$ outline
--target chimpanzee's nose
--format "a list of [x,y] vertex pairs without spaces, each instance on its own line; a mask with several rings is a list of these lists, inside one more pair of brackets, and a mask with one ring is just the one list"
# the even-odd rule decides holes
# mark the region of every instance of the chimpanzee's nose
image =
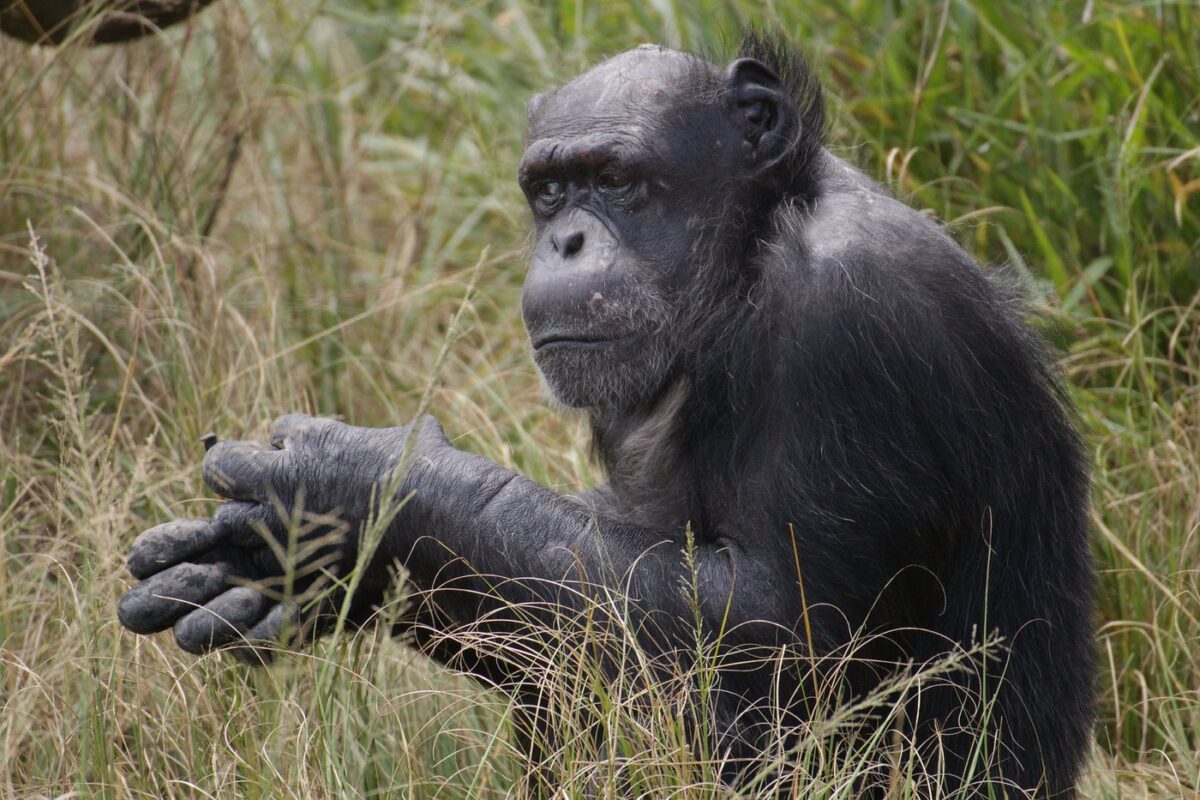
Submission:
[[576,230],[560,240],[557,236],[551,236],[551,243],[555,251],[559,253],[563,259],[570,259],[581,251],[585,242],[585,233],[581,230]]

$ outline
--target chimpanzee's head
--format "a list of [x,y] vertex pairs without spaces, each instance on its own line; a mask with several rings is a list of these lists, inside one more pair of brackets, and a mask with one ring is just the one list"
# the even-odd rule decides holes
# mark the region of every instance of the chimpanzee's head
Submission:
[[790,90],[771,69],[755,58],[739,58],[723,70],[698,57],[663,48],[644,46],[612,58],[548,95],[539,95],[530,103],[527,146],[519,168],[519,180],[534,216],[536,240],[523,294],[523,315],[538,366],[554,398],[570,407],[619,412],[651,401],[681,368],[681,350],[694,344],[680,322],[695,323],[686,306],[714,298],[697,298],[696,286],[707,270],[735,270],[741,265],[717,262],[744,259],[744,252],[731,258],[725,238],[740,237],[780,199],[783,184],[772,176],[792,162],[802,137],[802,119]]

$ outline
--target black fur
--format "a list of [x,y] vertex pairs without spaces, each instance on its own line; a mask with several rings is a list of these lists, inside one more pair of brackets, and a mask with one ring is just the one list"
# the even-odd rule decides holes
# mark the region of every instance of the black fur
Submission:
[[[925,691],[907,714],[912,731],[927,743],[938,731],[952,776],[964,774],[985,713],[994,736],[993,769],[970,780],[1002,779],[1043,796],[1070,795],[1091,734],[1094,669],[1085,464],[1063,397],[1040,339],[1023,321],[1024,305],[1001,280],[988,277],[934,222],[899,202],[821,147],[825,121],[821,89],[803,59],[779,39],[752,33],[740,53],[759,60],[783,80],[800,116],[803,135],[775,171],[718,198],[687,282],[671,300],[672,368],[660,391],[632,407],[589,409],[596,451],[613,480],[596,498],[615,515],[652,527],[689,523],[704,542],[734,541],[768,559],[791,559],[789,529],[796,530],[818,648],[833,653],[851,638],[885,633],[858,653],[885,663],[923,663],[992,638],[1002,643],[1003,656],[959,673],[950,686]],[[793,628],[803,614],[795,596],[775,596],[766,616]],[[851,692],[861,697],[887,669],[850,670]],[[742,691],[760,697],[768,688],[751,681]]]

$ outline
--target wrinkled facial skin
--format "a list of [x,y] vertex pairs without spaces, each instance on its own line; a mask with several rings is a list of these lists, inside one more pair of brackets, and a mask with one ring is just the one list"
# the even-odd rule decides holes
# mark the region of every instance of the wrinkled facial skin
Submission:
[[536,239],[522,298],[522,312],[536,362],[554,399],[568,407],[602,410],[627,410],[652,400],[670,378],[677,360],[670,328],[682,294],[697,268],[705,225],[730,166],[737,163],[740,140],[720,95],[720,77],[714,67],[690,56],[661,48],[643,47],[607,61],[552,94],[532,101],[527,147],[519,168],[519,180],[533,213]]

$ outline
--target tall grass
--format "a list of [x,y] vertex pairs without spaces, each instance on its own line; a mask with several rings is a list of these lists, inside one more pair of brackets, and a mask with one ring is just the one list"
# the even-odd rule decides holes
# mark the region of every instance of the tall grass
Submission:
[[[1015,263],[1037,288],[1094,458],[1095,549],[1101,570],[1102,710],[1085,791],[1088,797],[1197,797],[1200,777],[1200,5],[1182,2],[931,3],[855,2],[484,2],[343,0],[251,3],[225,0],[190,26],[126,48],[43,50],[0,41],[0,796],[501,797],[520,780],[506,702],[375,633],[337,638],[268,670],[248,671],[223,658],[186,658],[164,637],[136,638],[119,631],[114,612],[130,537],[150,524],[212,508],[197,474],[203,431],[254,438],[276,413],[302,409],[382,426],[411,417],[476,261],[487,250],[481,282],[432,404],[457,443],[564,490],[596,482],[578,421],[555,417],[542,402],[516,311],[527,220],[513,179],[528,95],[643,40],[720,52],[746,22],[778,24],[807,46],[832,92],[831,147],[945,221],[980,260]],[[567,640],[546,670],[565,703],[587,687],[595,705],[577,710],[611,736],[608,750],[569,726],[555,764],[569,789],[619,796],[632,785],[655,796],[721,797],[712,762],[697,760],[671,684],[602,687]],[[806,751],[784,754],[806,796],[849,796],[856,758],[826,746],[837,738],[814,728]],[[601,753],[620,752],[628,768],[617,776]]]

